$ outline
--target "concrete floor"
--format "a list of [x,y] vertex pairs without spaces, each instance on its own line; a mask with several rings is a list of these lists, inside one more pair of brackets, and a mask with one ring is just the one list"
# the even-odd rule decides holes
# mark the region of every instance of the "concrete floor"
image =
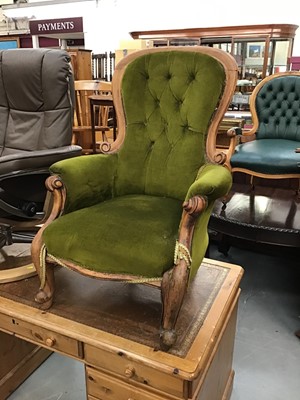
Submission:
[[[293,333],[300,328],[300,265],[299,258],[288,256],[286,251],[261,253],[232,247],[227,257],[218,252],[216,245],[212,244],[210,250],[210,258],[244,266],[245,272],[241,285],[242,290],[240,299],[234,357],[235,380],[231,400],[300,400],[300,340]],[[79,362],[54,353],[7,399],[12,400],[86,400],[83,365]]]

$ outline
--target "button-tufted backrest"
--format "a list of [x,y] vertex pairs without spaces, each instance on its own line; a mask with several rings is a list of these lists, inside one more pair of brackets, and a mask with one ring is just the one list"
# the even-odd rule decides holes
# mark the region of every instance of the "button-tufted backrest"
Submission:
[[218,61],[209,55],[195,52],[171,51],[162,51],[142,55],[131,62],[126,68],[121,85],[122,97],[126,121],[126,132],[125,141],[118,155],[119,159],[115,189],[117,195],[133,193],[140,193],[184,199],[188,188],[196,177],[199,169],[205,162],[205,156],[206,136],[211,119],[222,94],[226,78],[223,65]]
[[67,52],[61,50],[47,49],[15,49],[0,51],[0,156],[30,151],[49,149],[70,145],[72,136],[74,93],[73,76],[70,64],[70,58]]
[[255,106],[259,124],[256,136],[259,139],[274,138],[300,141],[300,76],[292,73],[288,74],[282,74],[269,77],[261,87],[256,95]]

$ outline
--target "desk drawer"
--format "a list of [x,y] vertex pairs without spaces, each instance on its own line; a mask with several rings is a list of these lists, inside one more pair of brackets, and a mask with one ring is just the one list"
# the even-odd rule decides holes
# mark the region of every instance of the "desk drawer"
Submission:
[[144,390],[137,387],[133,385],[123,382],[117,379],[100,372],[90,367],[86,367],[86,373],[87,391],[89,399],[96,400],[167,400],[171,398],[169,397],[161,396]]
[[103,371],[111,372],[117,374],[124,379],[128,379],[128,382],[138,382],[144,385],[150,387],[157,389],[161,391],[181,398],[185,398],[184,396],[187,392],[186,382],[181,379],[177,376],[173,375],[171,370],[170,373],[165,373],[155,368],[155,367],[147,366],[141,363],[128,358],[125,352],[115,353],[109,352],[89,345],[85,345],[84,352],[86,363],[93,366],[98,367]]
[[36,344],[50,349],[54,351],[59,351],[67,355],[73,356],[77,358],[82,358],[81,343],[76,340],[63,335],[52,331],[48,329],[37,326],[30,323],[19,320],[3,314],[0,314],[0,321],[1,327],[8,332],[14,333],[16,336],[29,341]]

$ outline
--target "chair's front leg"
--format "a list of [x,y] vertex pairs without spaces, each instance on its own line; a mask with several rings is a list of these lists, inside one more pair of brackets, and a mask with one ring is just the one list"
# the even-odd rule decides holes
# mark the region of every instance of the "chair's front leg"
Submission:
[[175,254],[175,263],[174,267],[163,275],[161,287],[161,292],[163,309],[162,316],[162,326],[160,336],[160,345],[162,350],[168,350],[176,341],[177,337],[175,329],[176,322],[180,311],[187,288],[189,277],[189,270],[191,262],[190,252],[194,228],[197,219],[201,212],[206,208],[207,202],[205,198],[201,196],[195,196],[183,204],[184,210],[179,235],[179,239],[177,243]]
[[42,237],[43,232],[48,225],[58,216],[59,216],[63,209],[65,200],[65,190],[63,185],[59,178],[55,176],[51,176],[47,179],[46,184],[48,191],[48,196],[51,192],[52,198],[52,208],[47,220],[37,233],[32,242],[31,249],[31,253],[32,261],[38,274],[40,281],[40,288],[35,297],[35,301],[39,304],[41,309],[47,309],[51,307],[53,301],[54,289],[54,266],[47,262],[46,254],[42,254],[46,251]]
[[[39,290],[35,297],[35,302],[39,304],[39,308],[44,310],[48,309],[52,306],[53,300],[55,283],[54,278],[54,266],[47,263],[46,262],[45,279],[45,283]],[[39,276],[41,277],[40,275],[41,271],[38,271]]]
[[35,267],[39,277],[40,281],[40,287],[38,292],[35,297],[35,301],[39,304],[41,309],[47,309],[51,307],[53,299],[54,291],[54,274],[53,267],[49,266],[43,253],[43,247],[42,234],[43,228],[41,228],[34,238],[32,242],[31,249],[31,253],[32,261]]
[[189,269],[185,262],[180,261],[180,263],[170,271],[168,271],[164,274],[161,286],[162,305],[163,309],[162,318],[162,325],[160,335],[160,345],[161,349],[166,351],[175,344],[177,337],[175,329],[175,325],[183,302],[184,296],[186,292],[189,274]]

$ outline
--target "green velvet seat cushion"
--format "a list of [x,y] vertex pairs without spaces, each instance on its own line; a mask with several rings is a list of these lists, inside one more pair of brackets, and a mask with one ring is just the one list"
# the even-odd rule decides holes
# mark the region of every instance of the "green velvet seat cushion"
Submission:
[[293,140],[277,139],[260,139],[238,145],[235,152],[231,158],[231,166],[234,168],[242,168],[257,172],[269,174],[300,174],[300,158],[299,154],[295,153],[295,149],[299,147],[299,143]]
[[173,198],[139,195],[127,195],[109,200],[65,215],[56,220],[47,227],[43,234],[44,242],[49,253],[55,256],[75,263],[91,270],[107,273],[123,273],[146,277],[161,277],[164,271],[173,266],[174,251],[182,210],[182,202]]

